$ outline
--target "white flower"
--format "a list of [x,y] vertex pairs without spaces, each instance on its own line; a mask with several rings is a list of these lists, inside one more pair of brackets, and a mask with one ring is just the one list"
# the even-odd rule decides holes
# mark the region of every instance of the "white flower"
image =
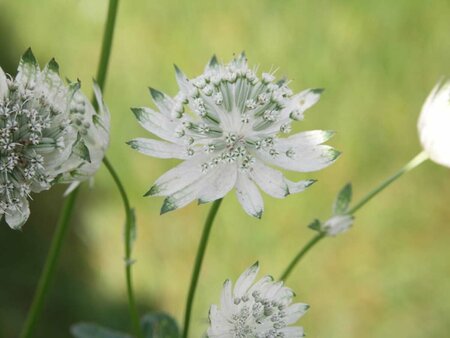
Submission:
[[303,119],[303,112],[318,101],[321,90],[309,89],[294,95],[285,80],[274,82],[274,75],[266,73],[259,80],[254,69],[248,68],[246,57],[242,55],[226,65],[219,64],[214,56],[201,76],[189,81],[180,70],[176,68],[177,80],[181,91],[173,98],[153,89],[149,90],[160,112],[147,108],[136,108],[132,110],[143,127],[163,140],[139,138],[129,142],[130,146],[147,155],[163,158],[177,158],[185,161],[159,178],[146,195],[166,196],[161,213],[182,207],[197,198],[201,204],[223,198],[231,189],[236,188],[237,197],[247,213],[260,218],[263,211],[263,202],[258,187],[273,197],[283,198],[290,194],[302,191],[316,181],[312,180],[293,182],[285,178],[282,173],[272,168],[272,164],[286,169],[302,172],[316,171],[328,166],[336,160],[340,152],[323,143],[332,137],[333,132],[317,130],[298,133],[288,137],[278,136],[290,132],[292,122]]
[[424,150],[433,161],[444,166],[450,167],[450,81],[437,84],[429,95],[423,106],[418,123],[419,136]]
[[78,180],[73,174],[82,169],[89,160],[89,135],[93,133],[86,123],[88,117],[92,118],[87,109],[75,109],[76,97],[80,96],[79,83],[64,84],[59,75],[57,63],[52,59],[41,72],[33,53],[29,49],[20,60],[17,75],[14,79],[0,70],[0,217],[5,216],[6,221],[11,228],[18,229],[26,222],[30,213],[28,199],[31,193],[49,189],[52,185],[67,175],[66,182]]
[[259,270],[258,262],[244,272],[237,281],[233,290],[231,280],[225,281],[221,297],[220,308],[216,305],[211,306],[209,314],[210,326],[207,331],[207,336],[211,338],[246,338],[287,337],[291,338],[304,336],[303,327],[291,326],[301,318],[310,306],[300,303],[291,304],[295,293],[290,289],[283,286],[283,282],[274,282],[271,276],[265,276],[253,285],[253,283]]
[[347,231],[352,225],[354,221],[354,217],[350,215],[335,215],[328,220],[324,223],[321,230],[325,232],[328,236],[335,236],[339,234]]

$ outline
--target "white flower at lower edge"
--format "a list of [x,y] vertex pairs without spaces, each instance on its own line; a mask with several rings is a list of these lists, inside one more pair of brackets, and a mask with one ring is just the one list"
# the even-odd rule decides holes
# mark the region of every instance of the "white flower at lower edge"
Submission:
[[431,160],[444,166],[450,167],[450,81],[437,84],[427,98],[423,106],[418,123],[418,128],[420,140],[423,148]]
[[283,282],[275,282],[272,277],[266,276],[254,283],[259,267],[258,262],[248,269],[239,277],[233,289],[231,280],[225,281],[221,297],[220,306],[212,305],[209,312],[210,326],[207,331],[207,337],[214,338],[270,338],[281,337],[292,338],[304,336],[303,327],[289,326],[295,323],[302,317],[309,307],[307,304],[297,303],[291,303],[295,293],[290,289],[283,286]]
[[337,236],[337,235],[347,231],[352,225],[354,221],[354,217],[351,215],[335,215],[328,220],[322,225],[322,229],[320,229],[324,232],[329,236]]
[[29,49],[22,58],[19,64],[17,76],[13,78],[0,70],[0,218],[4,216],[7,223],[11,228],[18,229],[26,222],[30,213],[28,200],[32,192],[36,193],[46,190],[59,181],[71,182],[87,178],[75,174],[87,166],[99,166],[90,159],[90,151],[99,146],[91,144],[89,135],[96,133],[94,125],[101,125],[104,118],[99,116],[93,119],[92,108],[85,98],[80,106],[80,99],[79,83],[64,84],[58,73],[58,64],[52,59],[41,72],[33,53]]
[[236,188],[237,198],[247,213],[259,218],[263,211],[263,201],[258,187],[269,195],[278,198],[303,191],[316,181],[312,180],[292,182],[271,166],[302,172],[310,172],[322,169],[333,163],[339,155],[338,151],[323,143],[332,137],[333,132],[317,130],[298,133],[288,137],[280,136],[290,133],[292,122],[303,119],[304,112],[319,100],[321,90],[309,89],[294,95],[286,80],[275,81],[273,74],[263,73],[261,79],[257,77],[256,70],[248,67],[246,57],[242,55],[228,64],[222,65],[213,57],[202,75],[189,81],[177,67],[176,72],[180,92],[173,98],[153,89],[149,90],[160,112],[147,108],[136,108],[132,110],[142,126],[162,140],[139,138],[129,142],[131,147],[147,155],[162,158],[177,158],[185,161],[160,177],[146,195],[166,196],[161,213],[183,207],[197,198],[201,204],[223,198],[231,189]]

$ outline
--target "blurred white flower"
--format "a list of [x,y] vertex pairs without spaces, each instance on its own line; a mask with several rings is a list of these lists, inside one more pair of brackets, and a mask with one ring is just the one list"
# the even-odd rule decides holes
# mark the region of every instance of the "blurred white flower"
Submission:
[[207,336],[211,338],[225,337],[236,338],[295,337],[304,337],[303,327],[290,326],[298,321],[310,306],[300,303],[291,304],[295,293],[290,289],[283,286],[283,282],[274,282],[272,277],[266,276],[253,284],[259,269],[258,262],[244,272],[237,281],[233,290],[231,280],[225,281],[221,297],[220,308],[216,305],[211,306],[209,314],[210,326],[207,331]]
[[[94,118],[85,108],[74,110],[75,98],[79,97],[79,83],[64,84],[59,75],[57,63],[52,59],[42,71],[29,48],[22,58],[19,64],[17,76],[13,78],[0,70],[0,217],[4,217],[10,228],[18,229],[26,222],[30,213],[28,199],[31,193],[49,189],[52,185],[66,176],[65,182],[78,180],[81,178],[75,174],[84,167],[93,165],[90,156],[90,150],[98,147],[90,144],[92,129],[87,123]],[[96,116],[94,121],[103,119]],[[97,126],[100,122],[94,122]]]
[[418,123],[419,135],[423,148],[431,160],[439,164],[450,167],[450,81],[437,84],[427,98],[423,106]]
[[256,76],[256,69],[248,68],[246,58],[243,54],[228,64],[222,65],[213,57],[202,75],[190,81],[177,67],[176,72],[180,92],[173,98],[153,89],[149,90],[160,112],[147,108],[136,108],[132,110],[143,127],[163,140],[139,138],[129,142],[131,147],[147,155],[162,158],[177,158],[185,161],[159,178],[146,195],[166,196],[161,213],[182,207],[196,199],[202,204],[222,198],[234,187],[239,201],[247,213],[259,218],[263,211],[263,202],[258,187],[273,197],[283,198],[290,194],[301,192],[316,181],[312,180],[293,182],[285,178],[282,173],[270,167],[274,165],[285,169],[303,172],[317,171],[332,164],[339,155],[338,151],[323,143],[332,137],[333,132],[317,130],[298,133],[286,138],[278,135],[291,133],[291,122],[303,119],[304,112],[319,100],[321,90],[309,89],[294,95],[285,79],[275,81],[274,73],[263,73],[261,80]]
[[351,215],[335,215],[325,222],[322,227],[321,230],[330,236],[335,236],[342,233],[347,231],[352,225],[354,221],[354,217]]

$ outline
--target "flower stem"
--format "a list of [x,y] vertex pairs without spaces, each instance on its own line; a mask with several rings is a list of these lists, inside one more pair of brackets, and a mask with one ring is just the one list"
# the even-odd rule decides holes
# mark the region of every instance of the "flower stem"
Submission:
[[[78,194],[80,188],[78,187],[64,200],[63,209],[53,237],[49,253],[42,273],[25,323],[20,338],[26,338],[32,337],[36,324],[43,307],[45,298],[46,298],[62,246],[67,229]],[[101,90],[104,89],[111,51],[114,30],[119,0],[110,0],[109,4],[102,45],[100,60],[97,72],[97,82]],[[96,100],[92,99],[93,104],[96,108]]]
[[101,90],[103,90],[105,84],[108,68],[111,53],[113,37],[117,14],[119,0],[110,0],[108,9],[107,18],[105,25],[104,33],[103,38],[102,47],[97,75],[96,80]]
[[132,232],[135,225],[133,213],[124,187],[119,177],[108,159],[105,157],[103,161],[105,165],[112,177],[121,195],[126,216],[125,231],[125,264],[126,276],[127,292],[130,316],[131,318],[134,331],[137,337],[143,337],[142,334],[139,323],[139,319],[132,283],[132,275],[131,271],[132,265],[132,260],[131,256],[132,248]]
[[60,254],[63,242],[67,232],[68,227],[73,211],[76,199],[79,192],[79,188],[77,188],[68,196],[64,203],[62,212],[58,221],[55,231],[42,273],[40,277],[36,291],[26,320],[20,336],[22,338],[28,338],[32,336],[44,304],[44,301],[48,293],[54,273],[57,261]]
[[208,241],[210,233],[215,217],[223,199],[220,199],[213,202],[204,226],[202,236],[198,248],[189,290],[186,303],[183,334],[182,333],[182,338],[187,338],[189,330],[192,307],[200,272]]
[[[370,201],[374,197],[399,178],[404,174],[412,170],[417,167],[428,159],[426,152],[422,152],[417,155],[398,171],[396,173],[385,180],[378,186],[366,195],[357,203],[350,209],[347,212],[348,215],[352,215]],[[298,253],[290,263],[281,276],[281,280],[286,280],[289,276],[294,268],[305,255],[309,251],[327,235],[323,231],[313,237]]]
[[305,256],[307,252],[317,244],[325,235],[324,233],[318,233],[301,249],[290,263],[281,276],[280,279],[281,280],[285,281],[295,267],[301,259]]

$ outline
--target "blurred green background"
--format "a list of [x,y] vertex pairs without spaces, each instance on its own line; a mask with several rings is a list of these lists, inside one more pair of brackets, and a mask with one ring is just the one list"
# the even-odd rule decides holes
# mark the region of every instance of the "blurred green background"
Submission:
[[[218,302],[223,281],[230,276],[235,280],[242,271],[258,259],[263,272],[278,276],[291,258],[313,233],[305,226],[315,217],[328,218],[334,194],[349,180],[354,183],[354,197],[358,198],[420,151],[416,130],[416,120],[425,97],[440,77],[450,74],[450,1],[412,0],[381,1],[377,0],[316,1],[232,0],[225,1],[136,0],[121,2],[105,97],[112,113],[112,138],[108,156],[124,181],[138,216],[138,238],[135,249],[135,285],[140,311],[163,310],[172,313],[181,320],[196,247],[209,206],[192,205],[159,217],[162,198],[141,198],[157,177],[177,162],[150,158],[129,150],[125,142],[134,137],[149,136],[134,119],[129,106],[152,105],[146,87],[151,86],[172,94],[177,93],[172,63],[176,63],[190,76],[198,75],[214,52],[225,62],[244,49],[251,64],[260,64],[260,69],[280,68],[278,75],[288,75],[296,92],[309,87],[326,87],[320,103],[307,113],[305,121],[298,124],[295,130],[334,129],[339,134],[330,142],[344,153],[341,159],[327,170],[307,175],[291,175],[292,178],[316,178],[320,181],[305,193],[278,200],[265,196],[266,210],[262,220],[252,219],[242,211],[233,194],[226,197],[212,233],[196,300],[191,337],[200,337],[206,328],[209,304]],[[311,304],[311,309],[301,322],[310,337],[348,338],[353,337],[447,337],[450,330],[450,170],[427,163],[400,180],[358,213],[354,228],[345,235],[323,241],[295,271],[288,283],[297,293],[297,300]],[[95,321],[123,331],[129,329],[123,267],[123,211],[116,188],[103,167],[92,190],[84,189],[65,246],[54,285],[38,328],[37,337],[67,337],[70,324],[83,320]],[[96,72],[107,1],[78,0],[2,1],[0,5],[0,58],[2,68],[13,74],[21,53],[30,45],[42,65],[53,56],[59,61],[64,77],[81,79],[85,92],[90,95],[92,78]],[[2,223],[0,229],[0,337],[16,337],[23,321],[49,246],[64,188],[60,187],[33,197],[32,216],[21,232],[13,231]]]

